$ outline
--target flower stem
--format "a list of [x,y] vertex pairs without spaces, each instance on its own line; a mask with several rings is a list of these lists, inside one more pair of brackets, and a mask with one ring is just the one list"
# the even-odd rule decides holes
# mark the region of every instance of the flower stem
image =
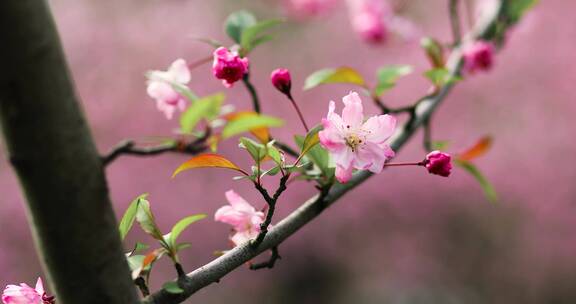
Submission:
[[425,164],[425,163],[421,161],[422,162],[413,162],[395,163],[388,163],[384,164],[384,167],[391,167],[408,166],[424,166]]
[[253,108],[256,113],[261,113],[260,104],[258,96],[255,88],[250,81],[249,74],[247,73],[243,76],[242,80],[249,92],[251,96],[252,100]]
[[291,102],[297,113],[307,133],[309,132],[309,128],[307,125],[302,113],[301,112],[298,106],[290,93],[287,93],[286,95]]

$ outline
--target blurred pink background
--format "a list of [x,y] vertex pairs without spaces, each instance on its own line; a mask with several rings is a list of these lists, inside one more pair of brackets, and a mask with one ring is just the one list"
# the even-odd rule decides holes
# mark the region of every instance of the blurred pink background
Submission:
[[[495,136],[493,150],[475,162],[495,186],[501,198],[495,206],[486,201],[478,184],[465,172],[457,169],[449,179],[432,176],[417,168],[388,169],[355,190],[279,247],[283,258],[274,269],[255,272],[241,268],[190,298],[189,303],[352,303],[576,303],[576,181],[575,109],[576,20],[568,14],[576,9],[573,1],[547,0],[538,5],[513,32],[490,73],[478,75],[460,83],[433,118],[433,135],[436,140],[450,140],[453,153],[465,148],[487,133]],[[99,148],[103,152],[122,139],[171,134],[178,120],[167,121],[146,95],[144,73],[150,69],[163,69],[179,56],[191,62],[209,56],[211,48],[191,38],[209,37],[229,43],[221,28],[226,15],[238,9],[251,9],[260,19],[283,16],[280,2],[269,0],[252,1],[148,0],[98,1],[51,0],[52,6],[78,90]],[[329,99],[337,101],[353,87],[342,85],[324,86],[304,93],[300,89],[306,76],[318,69],[346,65],[359,69],[373,84],[377,67],[387,64],[412,64],[416,72],[405,78],[384,99],[392,106],[407,105],[425,93],[428,82],[420,75],[429,67],[417,40],[408,43],[394,37],[384,46],[369,46],[360,41],[350,27],[344,3],[338,2],[330,12],[316,18],[288,22],[277,30],[274,42],[257,48],[250,58],[253,82],[259,87],[264,112],[285,118],[289,125],[273,134],[287,142],[302,129],[289,103],[269,83],[268,76],[275,67],[286,67],[292,71],[294,94],[310,124],[315,124],[325,115]],[[107,168],[111,194],[119,215],[133,198],[147,191],[160,225],[165,230],[186,214],[205,213],[210,216],[185,232],[182,237],[193,245],[182,253],[185,269],[190,271],[212,260],[214,251],[228,249],[228,226],[212,221],[213,212],[225,203],[224,192],[232,188],[258,207],[264,204],[258,193],[244,181],[231,181],[232,173],[222,170],[197,170],[170,180],[171,173],[187,156],[168,154],[151,158],[122,157]],[[4,149],[0,149],[0,183],[2,190],[0,201],[0,284],[35,281],[41,270],[26,220],[24,201],[13,172],[6,161]],[[450,37],[445,0],[408,0],[401,14],[419,24],[424,34],[446,40]],[[250,109],[250,98],[241,83],[228,91],[212,75],[208,64],[193,71],[191,86],[200,96],[225,90],[228,102],[240,109]],[[315,192],[311,184],[301,183],[292,185],[280,201],[276,219],[282,218]],[[423,155],[420,133],[399,153],[398,161],[420,160]],[[168,260],[161,261],[152,273],[154,290],[176,275]],[[220,153],[247,167],[248,155],[238,149],[234,139],[222,145]],[[127,248],[137,240],[154,243],[135,228],[128,237]],[[366,101],[367,112],[377,113],[376,108]]]

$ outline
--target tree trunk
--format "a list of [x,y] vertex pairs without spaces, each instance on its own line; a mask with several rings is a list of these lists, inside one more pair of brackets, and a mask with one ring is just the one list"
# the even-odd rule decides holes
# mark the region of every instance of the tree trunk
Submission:
[[25,195],[37,245],[51,285],[54,289],[59,304],[103,304],[127,304],[139,302],[123,253],[116,221],[109,197],[102,164],[81,111],[66,64],[56,30],[46,3],[42,0],[1,0],[0,6],[0,116],[5,140],[12,164],[18,176]]

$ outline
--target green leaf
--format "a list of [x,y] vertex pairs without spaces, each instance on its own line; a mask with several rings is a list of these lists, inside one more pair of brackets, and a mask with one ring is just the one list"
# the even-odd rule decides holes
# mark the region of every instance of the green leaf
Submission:
[[144,255],[135,255],[127,257],[127,261],[130,269],[132,271],[139,269],[142,265],[145,257]]
[[341,83],[354,84],[366,88],[366,83],[363,77],[355,70],[349,67],[341,67],[334,69],[323,69],[315,72],[306,78],[305,82],[304,91],[318,86],[322,84]]
[[[318,166],[319,170],[323,173],[327,173],[329,168],[329,156],[328,152],[319,145],[313,145],[305,154],[312,162]],[[304,136],[295,136],[295,140],[297,145],[303,149],[305,140]]]
[[231,39],[235,41],[236,43],[240,43],[243,32],[248,28],[255,25],[257,21],[253,14],[245,10],[241,10],[233,13],[228,17],[225,23],[225,31]]
[[274,142],[272,141],[266,145],[267,153],[267,154],[277,165],[281,166],[283,162],[282,154],[281,153],[278,149],[274,147]]
[[191,102],[193,102],[199,98],[188,86],[173,82],[171,82],[173,89],[185,97]]
[[444,67],[444,51],[441,43],[434,39],[429,37],[424,37],[421,41],[421,45],[424,49],[428,58],[430,62],[434,68],[440,68]]
[[435,150],[441,150],[439,151],[447,150],[450,145],[450,142],[448,141],[433,141],[431,144],[432,149]]
[[196,215],[192,215],[180,220],[180,221],[175,224],[171,230],[169,239],[169,243],[172,249],[177,249],[176,247],[176,243],[177,239],[179,236],[188,226],[197,221],[205,218],[207,216],[204,214],[198,214]]
[[120,223],[119,228],[121,239],[124,240],[124,239],[131,228],[136,218],[136,216],[139,206],[141,200],[145,200],[148,194],[146,193],[139,196],[131,202],[129,206],[123,216]]
[[413,69],[410,65],[393,65],[391,66],[383,67],[378,70],[377,75],[378,81],[375,90],[376,95],[379,96],[383,94],[386,91],[394,87],[396,83],[401,77],[412,73]]
[[453,76],[447,69],[443,68],[435,68],[425,72],[424,75],[427,78],[436,86],[442,86],[454,83],[462,79],[461,77],[457,76]]
[[179,294],[183,292],[184,292],[184,290],[178,286],[178,283],[174,281],[170,281],[163,284],[162,289],[166,290],[168,293],[175,294]]
[[266,156],[266,150],[264,145],[256,142],[250,139],[245,137],[241,137],[240,140],[241,146],[245,148],[257,164]]
[[272,168],[261,173],[261,177],[265,176],[266,175],[273,176],[279,173],[280,171],[280,166],[274,166]]
[[311,130],[309,131],[304,140],[302,145],[301,154],[305,154],[312,148],[317,144],[319,143],[319,139],[318,132],[322,130],[323,129],[322,125],[318,125]]
[[136,216],[136,220],[140,225],[143,230],[154,238],[162,242],[164,241],[162,234],[156,224],[155,219],[151,211],[149,202],[145,199],[140,199],[139,206],[137,210]]
[[[262,34],[273,27],[279,25],[284,21],[277,19],[272,19],[263,21],[244,29],[241,34],[240,43],[241,47],[245,49],[248,52],[254,48],[254,42],[258,41],[263,36]],[[263,42],[259,42],[259,44]]]
[[539,3],[539,0],[508,0],[504,3],[506,10],[506,14],[511,22],[512,24],[518,22],[526,12],[534,6]]
[[182,114],[180,118],[180,126],[181,130],[185,133],[189,133],[193,131],[197,124],[203,119],[205,119],[209,121],[212,120],[218,116],[221,106],[226,96],[222,93],[218,93],[213,95],[207,96],[197,100],[184,112]]
[[226,139],[236,135],[256,129],[266,127],[280,127],[284,124],[283,120],[275,117],[263,115],[250,115],[248,116],[243,116],[231,121],[223,128],[222,133],[222,138]]
[[471,174],[480,184],[482,188],[487,199],[491,202],[497,202],[497,194],[493,186],[479,170],[475,165],[468,161],[455,159],[455,164],[461,167]]

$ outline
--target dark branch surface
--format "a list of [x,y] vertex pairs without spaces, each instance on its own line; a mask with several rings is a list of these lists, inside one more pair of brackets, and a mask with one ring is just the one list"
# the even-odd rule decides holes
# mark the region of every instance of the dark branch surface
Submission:
[[205,137],[188,144],[176,141],[160,145],[152,146],[138,147],[133,140],[126,140],[121,142],[117,145],[107,154],[102,157],[102,161],[105,166],[108,165],[122,155],[128,155],[144,157],[149,156],[153,156],[167,152],[171,152],[195,155],[205,151],[208,147],[205,141],[206,137]]
[[[334,185],[327,194],[323,192],[311,198],[272,228],[270,230],[262,242],[256,249],[248,242],[234,248],[218,258],[188,274],[186,285],[181,286],[185,292],[178,294],[171,294],[163,290],[159,291],[144,299],[142,303],[151,304],[174,304],[182,302],[199,290],[213,283],[217,282],[228,273],[241,266],[263,252],[276,247],[293,234],[316,217],[350,190],[359,185],[373,175],[368,171],[360,171],[348,183]],[[454,84],[447,84],[435,93],[420,100],[414,110],[411,118],[403,127],[399,128],[390,141],[393,151],[399,151],[414,134],[429,118],[436,108],[446,97],[452,88]],[[494,11],[487,15],[485,20],[481,20],[472,34],[472,38],[485,36],[498,19],[502,8],[501,1]],[[458,75],[461,69],[462,57],[461,51],[457,48],[452,53],[448,61],[448,66],[451,76]]]
[[58,304],[130,304],[139,302],[122,249],[116,221],[109,197],[102,164],[78,104],[54,24],[45,0],[2,0],[0,4],[0,69],[0,118],[2,122],[2,130],[10,158],[26,197],[29,216],[33,224],[33,232],[48,279],[56,294]]

